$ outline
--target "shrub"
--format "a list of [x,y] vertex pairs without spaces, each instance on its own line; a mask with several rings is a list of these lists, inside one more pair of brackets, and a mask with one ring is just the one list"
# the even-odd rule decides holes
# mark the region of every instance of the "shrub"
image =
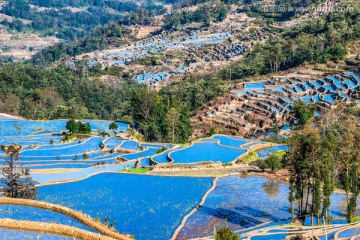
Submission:
[[222,227],[216,232],[215,236],[215,240],[240,240],[240,236],[237,235],[233,233],[232,229],[228,227]]
[[256,161],[258,158],[258,154],[255,152],[250,152],[246,154],[241,160],[242,163],[244,164],[248,164],[248,163]]
[[150,169],[144,168],[132,168],[128,169],[121,170],[118,172],[127,173],[137,173],[142,174],[150,172]]
[[233,163],[229,162],[231,163],[225,163],[221,165],[225,167],[228,166],[233,166]]
[[275,152],[270,154],[269,157],[259,163],[259,167],[264,170],[264,169],[269,168],[271,169],[271,172],[275,172],[277,170],[282,168],[282,161],[286,153],[286,151],[278,151],[280,152]]
[[118,128],[118,124],[114,122],[113,122],[109,125],[109,129],[114,131],[114,134],[115,132]]
[[167,149],[168,148],[164,147],[159,149],[155,152],[158,154],[159,154],[167,150]]
[[350,223],[360,222],[360,216],[355,216],[357,217],[353,217],[350,221]]

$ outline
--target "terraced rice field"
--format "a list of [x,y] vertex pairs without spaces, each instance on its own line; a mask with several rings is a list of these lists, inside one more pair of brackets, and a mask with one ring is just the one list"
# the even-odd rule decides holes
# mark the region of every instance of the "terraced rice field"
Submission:
[[46,156],[50,157],[54,157],[62,155],[77,155],[85,153],[95,152],[95,151],[99,150],[99,147],[103,140],[103,138],[99,137],[94,137],[82,143],[76,145],[65,147],[49,149],[39,149],[22,151],[21,156],[28,157],[35,157],[33,156],[39,157]]
[[227,163],[231,162],[235,160],[247,151],[245,150],[225,147],[214,143],[196,143],[189,147],[173,152],[168,156],[174,160],[174,163],[180,164],[184,164],[204,162],[216,162]]
[[354,92],[360,88],[360,78],[354,72],[347,72],[335,76],[331,76],[314,81],[302,81],[294,77],[292,78],[286,78],[272,79],[265,81],[249,83],[246,83],[243,90],[234,90],[233,93],[244,97],[250,101],[249,103],[262,109],[267,112],[273,113],[276,115],[286,114],[290,112],[292,106],[292,102],[296,100],[300,100],[307,104],[312,103],[321,103],[318,107],[320,109],[325,108],[338,102],[346,102],[351,101]]
[[[153,160],[159,164],[168,164],[170,159],[174,159],[174,164],[192,164],[202,162],[216,162],[227,163],[233,161],[247,151],[249,147],[264,143],[230,136],[215,135],[211,138],[202,140],[189,147],[180,147],[173,149],[174,145],[170,144],[150,143],[140,143],[130,140],[123,140],[112,137],[106,139],[99,137],[92,137],[88,139],[81,139],[77,142],[60,144],[61,136],[55,133],[43,133],[30,136],[4,136],[0,138],[1,144],[14,144],[12,143],[24,144],[23,148],[20,153],[20,160],[24,168],[29,168],[32,172],[37,171],[57,169],[68,169],[72,172],[46,174],[47,171],[40,173],[32,174],[33,178],[40,183],[82,178],[97,173],[121,170],[128,167],[134,167],[134,162],[117,165],[119,158],[129,161],[141,159],[140,166],[149,167],[151,166],[150,158],[154,155]],[[106,149],[115,150],[113,153],[106,153],[101,150],[100,146],[102,142]],[[6,154],[0,151],[0,164],[5,164]],[[134,152],[132,153],[118,153],[116,149],[124,150]],[[161,148],[169,148],[164,152],[157,155],[157,151]],[[107,163],[109,166],[102,166]],[[54,143],[50,144],[51,139]]]
[[127,160],[133,160],[144,157],[149,157],[157,153],[158,148],[148,148],[148,149],[143,151],[131,154],[122,155],[122,159],[123,158]]
[[[54,133],[54,132],[58,133],[67,129],[65,128],[67,120],[40,121],[26,120],[12,120],[6,119],[8,120],[0,120],[2,126],[0,130],[0,136],[25,136],[39,132],[44,133]],[[93,131],[101,131],[112,132],[108,129],[111,122],[107,121],[83,120],[82,121],[90,124],[90,126]],[[127,123],[117,122],[119,127],[117,130],[118,132],[123,131],[127,131]]]
[[118,224],[114,227],[122,233],[133,233],[136,239],[169,239],[185,215],[189,212],[200,202],[202,197],[212,184],[213,178],[168,177],[163,177],[125,174],[100,174],[84,180],[76,182],[41,187],[39,190],[39,198],[42,200],[63,205],[85,213],[103,220],[105,217],[109,217],[111,222],[115,220]]
[[73,180],[81,179],[86,177],[100,173],[107,172],[115,172],[126,169],[127,168],[131,168],[135,166],[134,162],[126,162],[122,164],[121,164],[104,165],[94,166],[72,172],[56,173],[49,174],[43,173],[45,174],[31,174],[32,178],[36,181],[40,183],[56,182],[60,181]]
[[71,226],[89,231],[96,232],[96,231],[81,223],[66,215],[48,210],[34,207],[15,205],[7,205],[0,204],[0,214],[1,218],[9,218],[15,220],[37,221],[39,222],[56,223]]
[[219,143],[224,146],[238,148],[245,144],[249,142],[249,140],[240,138],[225,136],[213,136],[213,139],[219,140]]
[[[159,164],[169,164],[169,160],[174,159],[173,164],[194,164],[202,162],[213,162],[228,163],[235,160],[255,145],[264,144],[264,142],[251,140],[230,136],[216,135],[210,138],[200,140],[187,147],[158,143],[141,143],[131,140],[122,140],[114,137],[106,138],[95,136],[75,142],[62,144],[60,135],[62,120],[56,121],[54,126],[49,126],[37,123],[33,125],[26,121],[17,120],[22,127],[29,126],[20,131],[7,131],[6,134],[14,134],[0,137],[0,144],[24,144],[20,154],[20,161],[24,168],[29,168],[33,180],[43,185],[39,188],[39,199],[69,207],[103,220],[108,217],[117,223],[115,228],[122,233],[134,234],[136,239],[169,239],[173,234],[185,215],[191,211],[200,202],[202,197],[212,187],[213,178],[164,177],[113,173],[128,168],[134,168],[136,160],[140,160],[140,166],[151,167],[151,159]],[[0,205],[0,212],[2,216],[20,220],[33,220],[47,222],[55,222],[90,230],[85,226],[63,215],[40,209],[22,206]],[[246,214],[253,214],[252,221],[247,220],[246,224],[240,220],[240,227],[251,226],[266,220],[274,220],[270,213],[264,216],[260,213],[244,208]],[[228,216],[230,210],[205,206],[201,209],[208,214],[223,216]],[[200,214],[196,221],[209,227],[208,218]],[[224,195],[225,201],[231,203],[232,194],[225,191]],[[5,163],[6,154],[0,151],[0,165]],[[38,234],[47,239],[57,239],[61,236]],[[287,146],[276,146],[266,152],[282,150]],[[11,236],[17,231],[0,230],[7,236]],[[23,232],[19,232],[19,236],[29,237],[38,236]],[[251,182],[249,187],[255,187],[260,181]],[[197,222],[191,226],[186,225],[184,229],[195,227]],[[55,185],[48,185],[56,182],[69,182]],[[39,126],[44,127],[40,132],[35,132]],[[0,123],[13,121],[0,119]],[[159,149],[165,149],[163,153],[157,154]],[[286,218],[281,215],[278,219]],[[249,196],[248,202],[253,199]],[[203,230],[206,235],[208,230]],[[46,123],[51,125],[53,121]],[[229,220],[233,219],[230,214]]]
[[24,239],[29,240],[39,240],[37,239],[44,240],[74,240],[74,239],[69,237],[51,234],[39,233],[35,232],[31,232],[21,231],[9,229],[1,229],[0,227],[0,235],[3,239],[10,240]]
[[[274,222],[282,221],[291,217],[291,215],[288,211],[289,206],[288,197],[288,188],[287,184],[261,177],[254,176],[246,177],[232,176],[228,177],[220,178],[215,189],[209,194],[203,206],[188,219],[184,227],[180,232],[177,239],[186,239],[203,237],[212,235],[214,226],[218,228],[226,223],[230,227],[241,234],[245,232],[240,230],[258,225],[269,221]],[[345,217],[343,207],[346,200],[346,196],[342,194],[333,194],[331,198],[332,203],[331,212],[332,217]],[[273,238],[276,239],[283,239],[288,234],[277,234],[281,238]],[[276,224],[274,223],[260,227],[263,228]],[[268,236],[259,239],[274,239]],[[250,239],[258,239],[258,237]]]

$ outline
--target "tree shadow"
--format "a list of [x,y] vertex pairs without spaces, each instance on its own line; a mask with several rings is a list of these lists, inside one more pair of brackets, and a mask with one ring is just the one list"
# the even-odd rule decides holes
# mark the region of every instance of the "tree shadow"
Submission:
[[204,206],[203,206],[198,210],[206,214],[211,215],[217,218],[222,219],[227,222],[233,224],[239,225],[243,227],[248,227],[260,224],[263,222],[253,217],[249,213],[250,211],[243,212],[239,212],[235,210],[225,209],[221,208],[217,208],[217,209]]

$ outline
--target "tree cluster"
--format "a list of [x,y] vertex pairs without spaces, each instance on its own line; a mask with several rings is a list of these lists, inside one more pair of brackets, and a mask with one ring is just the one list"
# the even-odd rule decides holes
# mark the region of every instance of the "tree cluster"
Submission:
[[0,68],[0,111],[26,117],[32,119],[94,119],[98,118],[103,119],[116,120],[129,119],[130,113],[130,107],[131,92],[140,86],[134,81],[126,80],[118,83],[118,87],[112,88],[100,82],[86,78],[82,73],[74,72],[64,66],[60,66],[55,68],[44,68],[26,64],[8,64]]
[[145,87],[139,91],[133,92],[131,104],[132,116],[140,130],[148,141],[186,142],[193,132],[189,120],[192,111],[200,107],[201,105],[223,93],[225,89],[221,84],[219,78],[211,75],[208,76],[202,76],[200,80],[196,77],[185,79],[169,87],[158,92],[149,89]]
[[67,129],[72,133],[86,134],[90,134],[91,132],[91,128],[89,123],[83,123],[80,121],[76,121],[72,119],[66,123],[66,129]]
[[180,25],[182,25],[195,22],[199,23],[203,23],[205,26],[210,24],[210,22],[214,20],[219,21],[223,21],[226,17],[228,13],[229,6],[223,3],[219,4],[211,5],[213,4],[204,5],[194,11],[186,11],[176,12],[168,16],[165,21],[163,28],[167,30],[172,29],[179,29]]
[[[21,32],[25,29],[32,31],[35,30],[45,36],[55,36],[59,38],[72,41],[86,36],[97,27],[102,26],[113,21],[120,21],[124,24],[127,24],[151,22],[151,17],[163,10],[162,4],[155,4],[150,1],[146,1],[143,5],[139,6],[135,1],[128,1],[124,2],[120,1],[88,0],[75,1],[61,0],[43,1],[45,0],[9,0],[5,6],[0,11],[0,13],[16,18],[13,22],[5,21],[1,23],[12,29],[16,29]],[[84,11],[72,11],[67,7],[73,7],[82,8]],[[25,25],[19,22],[19,18],[32,21]],[[46,9],[39,11],[35,9],[38,7],[46,7]],[[30,5],[36,6],[33,9]],[[114,11],[109,11],[110,8]]]
[[286,155],[284,163],[286,167],[290,172],[290,190],[289,199],[292,204],[292,213],[303,220],[305,216],[314,215],[318,220],[324,217],[327,221],[330,217],[330,197],[336,187],[342,189],[346,192],[347,216],[349,221],[356,213],[357,198],[360,190],[360,178],[359,174],[360,168],[360,134],[359,121],[360,112],[359,108],[355,106],[340,107],[329,112],[328,114],[317,120],[313,119],[302,126],[302,128],[293,135],[290,142],[290,149]]

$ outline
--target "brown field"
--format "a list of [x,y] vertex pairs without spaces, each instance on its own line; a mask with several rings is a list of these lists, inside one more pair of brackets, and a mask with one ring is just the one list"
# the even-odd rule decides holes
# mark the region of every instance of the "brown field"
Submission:
[[[13,56],[20,59],[26,59],[24,60],[30,59],[32,55],[44,48],[59,42],[60,40],[55,37],[47,37],[43,38],[36,34],[32,33],[9,33],[4,30],[0,30],[0,55],[5,56]],[[30,47],[32,47],[34,51],[30,51]]]

